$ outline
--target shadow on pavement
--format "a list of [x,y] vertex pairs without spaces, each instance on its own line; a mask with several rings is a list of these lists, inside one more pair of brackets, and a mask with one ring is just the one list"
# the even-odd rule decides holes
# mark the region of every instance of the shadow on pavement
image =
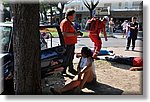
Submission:
[[137,50],[132,51],[135,52],[143,53],[143,51]]
[[122,64],[114,62],[110,62],[112,66],[116,67],[117,68],[128,70],[133,66]]
[[82,91],[78,88],[73,89],[75,90],[68,91],[63,93],[63,95],[121,95],[123,92],[123,90],[118,89],[105,84],[104,84],[97,82],[96,83],[88,85],[87,85],[83,88],[87,88],[88,90],[92,90],[92,92],[86,92]]
[[123,92],[124,91],[117,88],[112,87],[108,85],[97,82],[93,85],[88,85],[85,87],[95,92],[83,92],[80,94],[87,95],[121,95]]

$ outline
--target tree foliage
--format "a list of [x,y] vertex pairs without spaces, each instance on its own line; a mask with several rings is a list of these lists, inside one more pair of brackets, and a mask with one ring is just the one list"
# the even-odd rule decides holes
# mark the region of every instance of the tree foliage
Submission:
[[[68,4],[72,2],[74,0],[68,0],[70,1],[66,0],[61,1],[57,2],[59,1],[53,1],[41,2],[40,5],[40,13],[42,14],[43,12],[44,16],[48,17],[47,16],[47,12],[49,9],[50,13],[49,11],[50,15],[50,18],[51,24],[56,23],[60,23],[60,22],[64,17],[63,11],[66,3],[67,4]],[[54,20],[53,22],[53,20],[54,12],[57,16],[57,11],[59,11],[59,21]],[[42,20],[44,21],[48,19],[44,19],[44,17],[43,16]],[[61,7],[62,8],[58,7],[58,6],[59,2]],[[55,10],[51,8],[57,8]]]

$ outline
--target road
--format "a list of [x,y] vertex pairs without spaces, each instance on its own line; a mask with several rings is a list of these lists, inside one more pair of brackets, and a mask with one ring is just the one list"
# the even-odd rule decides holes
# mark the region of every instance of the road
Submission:
[[[122,38],[122,35],[120,34],[114,34],[114,35],[116,38],[109,37],[107,42],[106,40],[105,42],[104,38],[100,38],[102,39],[102,49],[105,48],[103,49],[111,48],[109,47],[114,48],[121,48],[123,52],[123,49],[124,51],[126,44],[126,40],[127,42],[126,38]],[[92,49],[93,49],[94,45],[94,43],[89,39],[91,38],[85,37],[79,37],[77,41],[77,44],[75,46],[75,52],[79,52],[80,51],[82,47],[86,46]],[[136,41],[136,50],[137,48],[137,47],[141,49],[142,49],[143,43],[142,39],[141,41],[142,37],[140,36],[138,36],[138,39]],[[60,44],[59,38],[53,38],[52,40],[52,44],[53,48],[55,46],[61,45]],[[49,38],[48,40],[45,40],[48,42],[48,46],[50,49],[51,45],[51,42]],[[115,49],[111,49],[113,50]]]
[[[103,37],[102,39],[102,44],[103,42],[102,46],[103,48],[112,47],[125,47],[126,45],[126,39],[124,38],[108,38],[108,41],[105,41]],[[78,38],[78,41],[76,45],[77,50],[79,48],[83,48],[81,47],[86,46],[90,48],[93,48],[93,42],[89,39],[91,38]],[[142,40],[137,40],[136,43],[136,47],[142,47]]]
[[[126,38],[122,38],[122,34],[120,33],[114,33],[115,38],[109,37],[107,42],[106,40],[105,42],[104,38],[100,38],[102,39],[102,48],[113,47],[125,47],[126,45]],[[93,42],[89,39],[91,38],[85,37],[78,37],[78,40],[76,45],[76,49],[79,49],[85,46],[90,47],[88,48],[93,48]],[[139,33],[138,35],[138,39],[136,41],[136,47],[142,47],[143,42],[142,39],[143,33]],[[55,46],[61,45],[60,44],[59,38],[53,38],[52,40],[52,44],[53,48]],[[48,42],[48,47],[51,47],[51,43],[50,39],[45,40]]]

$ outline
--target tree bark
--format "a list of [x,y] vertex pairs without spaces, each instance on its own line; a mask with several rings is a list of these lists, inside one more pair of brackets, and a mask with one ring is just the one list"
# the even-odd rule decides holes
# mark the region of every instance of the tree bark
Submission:
[[60,20],[59,24],[63,19],[64,17],[63,12],[65,3],[61,3],[61,8],[58,8],[57,6],[58,11],[59,9],[60,15],[60,19],[59,22]]
[[94,17],[93,16],[93,10],[92,9],[88,10],[90,11],[90,18]]
[[91,3],[90,3],[86,0],[82,0],[85,6],[89,9],[90,13],[90,18],[94,17],[93,16],[93,10],[95,9],[99,2],[99,0],[97,0],[95,4],[94,5],[94,1],[92,0],[91,1]]
[[53,25],[53,18],[52,20],[53,16],[52,5],[50,5],[50,15],[51,13],[50,21],[51,19],[50,24]]
[[44,21],[48,21],[47,14],[47,13],[44,7],[43,6],[43,11],[44,17]]
[[13,30],[14,34],[13,41],[14,59],[14,75],[15,89],[15,93],[20,95],[24,94],[32,94],[30,95],[37,94],[41,94],[41,78],[40,59],[40,43],[39,24],[39,5],[37,4],[20,4],[18,3],[13,5],[14,17],[14,28]]

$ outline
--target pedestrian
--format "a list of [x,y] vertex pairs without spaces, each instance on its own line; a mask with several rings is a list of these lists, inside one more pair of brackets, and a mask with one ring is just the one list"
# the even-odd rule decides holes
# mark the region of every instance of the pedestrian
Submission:
[[125,35],[126,38],[127,37],[126,33],[128,24],[128,20],[126,20],[121,24],[123,31],[123,39]]
[[113,32],[113,31],[115,24],[112,17],[111,19],[110,17],[109,26],[109,34],[113,36],[111,37],[114,37]]
[[86,18],[83,18],[82,21],[82,30],[84,30],[86,22]]
[[108,17],[106,16],[101,20],[97,19],[99,18],[94,17],[88,20],[87,23],[91,21],[92,22],[89,30],[88,31],[88,35],[91,40],[94,44],[93,58],[96,59],[97,59],[97,55],[98,55],[102,46],[102,42],[100,37],[99,34],[103,32],[105,40],[106,42],[107,40],[107,36],[105,28],[106,30],[106,22],[108,21]]
[[82,55],[81,59],[80,60],[77,68],[78,70],[78,75],[76,75],[72,81],[68,84],[66,85],[62,88],[57,88],[59,89],[52,88],[50,89],[53,94],[62,94],[64,92],[72,90],[76,88],[82,89],[85,85],[85,84],[92,85],[96,83],[96,77],[95,68],[94,61],[92,57],[92,53],[93,54],[91,50],[89,48],[85,47],[83,47],[81,51]]
[[116,56],[113,58],[109,57],[105,57],[106,60],[112,62],[121,63],[119,64],[124,64],[132,66],[129,70],[133,71],[136,70],[143,70],[143,59],[140,57],[126,57],[120,56]]
[[73,23],[72,22],[74,21],[75,17],[75,10],[71,9],[68,9],[65,14],[65,19],[62,20],[60,24],[61,31],[63,35],[64,39],[65,47],[66,47],[66,51],[65,55],[67,56],[66,59],[66,61],[69,63],[66,63],[65,67],[64,65],[64,69],[63,73],[66,74],[66,70],[68,66],[69,68],[69,70],[68,71],[73,74],[76,74],[77,72],[73,67],[73,61],[74,57],[75,45],[77,42],[77,36],[79,36],[81,32],[77,31],[76,30],[74,27]]
[[132,20],[128,25],[127,30],[127,42],[126,51],[128,51],[130,46],[131,41],[132,39],[132,51],[134,51],[135,46],[135,42],[137,38],[138,31],[139,27],[139,25],[136,20],[137,18],[136,17],[132,17],[131,21]]

